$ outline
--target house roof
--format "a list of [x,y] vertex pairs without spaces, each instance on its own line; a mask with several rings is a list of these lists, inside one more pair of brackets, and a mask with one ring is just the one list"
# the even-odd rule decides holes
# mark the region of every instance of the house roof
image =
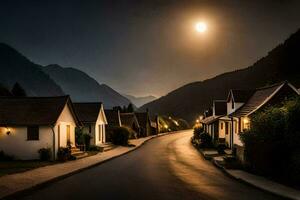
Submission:
[[108,122],[108,126],[113,127],[117,127],[121,126],[120,112],[117,110],[105,110],[106,117]]
[[227,113],[227,101],[225,100],[214,100],[213,104],[214,102],[215,115],[226,115]]
[[97,120],[99,115],[100,109],[101,111],[102,103],[100,102],[87,102],[83,103],[73,103],[75,111],[79,119],[82,123],[95,123]]
[[235,103],[236,102],[245,102],[252,96],[255,91],[256,90],[245,90],[235,89],[231,89],[228,96],[227,101],[227,102],[229,101],[231,96],[233,97]]
[[206,124],[210,124],[216,121],[223,116],[225,115],[220,115],[218,116],[210,116],[205,118],[200,121],[201,123]]
[[145,128],[147,127],[147,123],[149,123],[151,126],[151,123],[148,112],[142,112],[140,113],[135,113],[136,119],[137,117],[138,122],[141,127]]
[[274,95],[280,91],[280,89],[286,86],[290,87],[294,92],[295,90],[295,94],[299,94],[298,90],[293,87],[292,85],[287,82],[282,82],[284,83],[280,83],[269,86],[256,89],[256,91],[254,93],[245,104],[229,116],[237,117],[246,116],[248,116],[253,113],[267,103]]
[[134,123],[139,126],[139,124],[137,119],[134,113],[120,113],[121,123],[123,125],[128,127],[132,127],[132,126]]
[[76,123],[76,124],[80,124],[76,115],[73,108],[72,103],[69,96],[58,96],[56,97],[0,97],[0,125],[5,126],[10,126],[14,125],[18,126],[39,125],[54,125],[58,119],[66,104],[68,105]]

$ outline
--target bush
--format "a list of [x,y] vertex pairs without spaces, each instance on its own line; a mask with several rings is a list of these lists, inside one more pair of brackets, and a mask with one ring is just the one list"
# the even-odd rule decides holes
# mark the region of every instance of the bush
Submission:
[[94,145],[90,145],[88,149],[86,150],[91,151],[95,151],[102,152],[103,151],[103,147],[101,147]]
[[219,154],[225,154],[226,145],[221,143],[222,144],[218,144],[217,146],[217,150]]
[[208,148],[212,147],[212,140],[211,136],[207,133],[201,133],[200,136],[200,147],[204,148]]
[[240,140],[244,143],[245,149],[245,155],[247,166],[251,170],[259,174],[262,174],[270,176],[275,176],[277,177],[281,175],[284,177],[285,165],[288,161],[286,156],[290,153],[286,150],[290,147],[287,146],[287,123],[286,118],[287,114],[286,109],[283,109],[283,107],[270,107],[254,115],[251,119],[251,129],[247,130],[240,134]]
[[49,161],[51,158],[51,149],[49,148],[41,148],[41,150],[40,148],[38,152],[39,154],[40,160],[43,161]]
[[71,149],[67,147],[61,147],[58,149],[57,156],[57,160],[60,161],[64,162],[70,159],[71,159]]
[[118,145],[127,146],[128,144],[128,142],[130,135],[131,134],[129,129],[125,127],[119,127],[114,129],[111,136],[111,140],[113,144]]
[[84,145],[82,144],[84,144],[83,133],[82,129],[80,128],[76,128],[75,131],[75,138],[76,144]]
[[0,151],[0,161],[10,161],[14,160],[14,156],[8,155],[3,152],[5,151]]
[[89,149],[90,145],[91,137],[92,139],[91,135],[85,133],[82,135],[84,143],[86,147],[86,149]]
[[202,126],[198,126],[194,128],[194,130],[193,134],[195,139],[200,139],[200,135],[202,134],[204,130]]

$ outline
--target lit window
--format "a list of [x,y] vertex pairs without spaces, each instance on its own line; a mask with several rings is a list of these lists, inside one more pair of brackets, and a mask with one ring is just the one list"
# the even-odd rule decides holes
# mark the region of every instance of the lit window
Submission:
[[243,121],[244,125],[243,123],[244,127],[243,128],[247,130],[250,129],[250,122],[249,118],[244,118]]

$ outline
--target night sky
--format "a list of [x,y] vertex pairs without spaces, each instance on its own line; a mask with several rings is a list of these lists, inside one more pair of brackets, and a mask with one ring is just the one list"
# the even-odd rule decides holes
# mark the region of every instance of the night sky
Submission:
[[[37,0],[0,0],[0,41],[9,44],[33,61],[41,65],[56,64],[66,67],[74,67],[84,71],[101,83],[105,83],[122,93],[137,95],[150,95],[161,96],[187,83],[207,79],[224,72],[246,67],[262,57],[300,27],[300,0],[247,1],[219,0],[194,1],[190,0],[180,0],[118,1],[61,0],[57,1]],[[206,21],[208,28],[202,35],[196,32],[194,26],[197,21]]]

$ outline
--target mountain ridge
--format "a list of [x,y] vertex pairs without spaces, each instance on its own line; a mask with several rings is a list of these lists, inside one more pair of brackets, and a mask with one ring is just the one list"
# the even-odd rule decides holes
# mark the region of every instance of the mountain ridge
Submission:
[[173,115],[177,117],[183,118],[191,122],[195,120],[203,111],[209,107],[214,99],[226,99],[227,94],[230,89],[251,89],[278,82],[285,80],[289,81],[297,87],[300,87],[300,75],[299,70],[300,62],[299,55],[296,53],[300,51],[300,30],[293,34],[289,38],[267,53],[268,54],[257,61],[252,65],[243,69],[239,69],[221,74],[203,81],[198,81],[187,84],[170,92],[166,95],[152,102],[143,105],[139,110],[145,110],[148,108],[152,114],[156,114]]
[[107,108],[111,108],[115,106],[122,106],[127,105],[131,102],[129,100],[114,90],[109,86],[105,84],[100,84],[93,78],[86,73],[78,69],[70,67],[63,67],[59,65],[55,64],[51,64],[43,67],[43,71],[46,73],[61,86],[62,90],[67,94],[69,94],[74,102],[91,102],[100,101],[104,103]]
[[3,75],[0,82],[4,87],[10,88],[17,82],[22,85],[28,95],[33,96],[48,96],[50,95],[55,96],[64,95],[62,90],[59,85],[58,85],[46,74],[41,70],[42,66],[34,63],[22,54],[12,47],[4,43],[0,43],[0,71]]

